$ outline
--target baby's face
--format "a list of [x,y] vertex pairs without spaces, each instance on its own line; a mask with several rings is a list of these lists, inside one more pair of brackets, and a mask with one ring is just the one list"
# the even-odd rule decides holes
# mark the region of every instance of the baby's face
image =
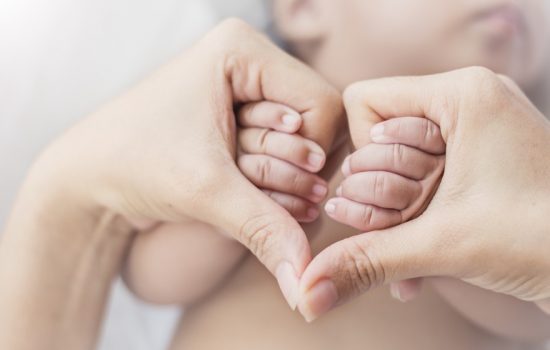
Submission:
[[[532,83],[542,71],[549,38],[544,0],[328,0],[275,0],[275,19],[284,36],[289,38],[299,53],[302,45],[314,45],[313,34],[319,36],[315,49],[304,59],[341,88],[356,80],[381,76],[409,74],[426,74],[475,65],[482,65],[509,76],[525,87]],[[311,38],[293,37],[292,29],[303,30],[310,28]],[[294,3],[294,8],[285,13],[282,3]]]

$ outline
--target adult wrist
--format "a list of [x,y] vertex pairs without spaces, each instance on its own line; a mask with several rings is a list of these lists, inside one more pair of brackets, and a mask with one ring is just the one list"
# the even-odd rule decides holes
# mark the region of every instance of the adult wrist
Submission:
[[87,203],[76,193],[71,191],[71,185],[52,175],[58,172],[48,167],[49,163],[41,159],[33,168],[21,191],[0,244],[0,348],[34,349],[38,348],[45,349],[72,348],[84,349],[93,348],[112,281],[117,275],[132,237],[132,228],[123,218],[92,203]]

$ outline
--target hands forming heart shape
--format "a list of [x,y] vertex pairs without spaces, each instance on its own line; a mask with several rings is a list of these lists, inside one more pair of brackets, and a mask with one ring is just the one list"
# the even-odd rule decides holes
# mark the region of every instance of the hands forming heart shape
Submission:
[[[326,209],[332,218],[368,232],[337,242],[312,258],[306,235],[292,214],[305,222],[315,216],[310,206],[320,198],[323,181],[311,174],[320,169],[338,131],[345,125],[342,95],[307,67],[271,44],[266,38],[239,21],[229,20],[218,26],[191,49],[147,79],[70,130],[46,150],[31,173],[7,229],[6,252],[23,243],[14,233],[33,229],[26,224],[28,215],[17,214],[32,202],[31,214],[55,203],[56,212],[65,213],[58,222],[50,217],[45,226],[55,224],[58,239],[67,228],[112,228],[116,232],[146,228],[155,223],[199,220],[219,227],[247,247],[276,278],[291,308],[297,306],[309,321],[337,305],[381,284],[403,281],[395,287],[404,291],[422,276],[450,276],[484,288],[538,303],[543,308],[550,297],[550,232],[545,217],[550,211],[550,156],[550,125],[512,81],[482,68],[470,68],[432,76],[382,79],[357,83],[347,89],[343,98],[353,141],[358,150],[343,163],[345,178],[337,198],[329,200]],[[248,145],[247,153],[261,153],[245,140],[258,130],[242,131],[237,141],[235,106],[252,104],[261,109],[264,102],[288,108],[286,129],[271,137],[297,143],[297,153],[279,155],[276,147],[269,150],[273,156],[286,157],[301,171],[308,190],[291,197],[266,195],[243,175],[259,158],[241,158],[237,165],[237,144]],[[269,127],[273,120],[268,118],[254,125],[252,109],[239,115],[240,125]],[[15,296],[30,293],[23,282],[0,287]],[[133,225],[122,224],[114,217],[128,218]],[[39,253],[30,260],[39,264]],[[292,115],[301,117],[298,127]],[[82,242],[92,238],[83,234]]]

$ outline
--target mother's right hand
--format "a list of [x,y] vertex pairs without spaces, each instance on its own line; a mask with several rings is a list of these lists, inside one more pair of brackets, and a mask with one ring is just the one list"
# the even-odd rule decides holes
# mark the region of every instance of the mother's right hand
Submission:
[[295,308],[299,277],[310,260],[310,251],[306,236],[296,221],[283,209],[245,179],[235,165],[236,139],[233,109],[236,104],[265,100],[281,103],[301,112],[304,122],[301,134],[321,145],[326,152],[330,146],[343,112],[340,94],[311,70],[276,47],[265,38],[238,20],[226,20],[191,49],[121,97],[113,101],[69,131],[46,151],[37,164],[34,171],[45,185],[67,194],[63,199],[92,212],[109,211],[129,219],[133,223],[176,222],[188,219],[196,219],[220,227],[248,247],[276,277],[289,304]]
[[[302,276],[301,285],[304,295],[300,302],[300,310],[309,319],[314,319],[330,309],[379,285],[419,277],[440,276],[451,277],[490,291],[506,294],[525,301],[532,301],[550,313],[550,227],[548,221],[550,190],[550,124],[514,83],[508,78],[497,75],[484,68],[474,67],[431,76],[387,78],[357,83],[346,91],[345,98],[352,139],[357,147],[368,144],[372,135],[380,141],[392,143],[392,131],[398,130],[390,119],[403,116],[425,117],[439,125],[446,145],[445,170],[437,191],[425,211],[415,219],[395,227],[354,236],[333,244],[315,257]],[[434,133],[426,122],[424,139]],[[379,181],[379,190],[385,191],[384,182]],[[385,122],[378,129],[372,127],[379,122]]]

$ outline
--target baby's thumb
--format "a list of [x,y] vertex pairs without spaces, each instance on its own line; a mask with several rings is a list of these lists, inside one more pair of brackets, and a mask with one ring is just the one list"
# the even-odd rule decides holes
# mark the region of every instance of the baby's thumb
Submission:
[[310,247],[305,233],[295,219],[285,210],[247,180],[239,173],[231,177],[230,183],[224,184],[223,189],[216,196],[221,209],[212,211],[217,217],[209,220],[230,234],[248,248],[269,270],[276,278],[285,297],[292,309],[296,308],[298,295],[299,280],[305,268],[311,259]]
[[307,321],[312,321],[334,307],[343,303],[373,288],[383,284],[415,278],[436,275],[443,272],[445,261],[445,255],[438,246],[438,231],[423,217],[386,230],[367,233],[345,239],[330,246],[316,256],[307,268],[302,277],[300,288],[301,295],[299,305],[299,309]]

